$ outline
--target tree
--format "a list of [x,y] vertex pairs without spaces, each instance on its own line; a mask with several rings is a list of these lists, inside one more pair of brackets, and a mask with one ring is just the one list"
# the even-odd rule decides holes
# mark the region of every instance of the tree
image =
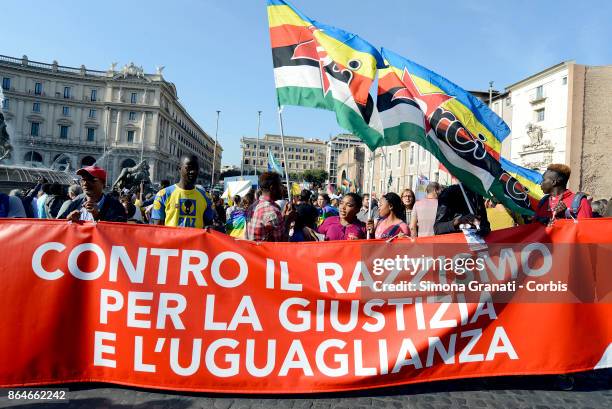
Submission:
[[293,172],[289,172],[289,174],[288,175],[290,180],[295,181],[300,181],[302,178],[300,174]]
[[303,177],[305,181],[318,185],[322,185],[328,179],[328,174],[325,170],[321,169],[314,169],[312,170],[305,170],[303,173]]

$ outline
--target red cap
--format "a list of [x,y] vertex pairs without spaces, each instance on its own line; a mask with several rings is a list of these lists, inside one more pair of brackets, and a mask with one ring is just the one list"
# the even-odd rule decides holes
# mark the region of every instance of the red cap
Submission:
[[91,177],[100,179],[104,181],[105,182],[107,177],[107,173],[104,169],[94,165],[95,166],[88,166],[80,169],[75,173],[80,176],[85,176],[87,175]]

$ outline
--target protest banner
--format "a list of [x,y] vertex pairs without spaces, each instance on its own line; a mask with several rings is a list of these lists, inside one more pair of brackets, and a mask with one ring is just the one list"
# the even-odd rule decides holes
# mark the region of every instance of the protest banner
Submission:
[[[7,387],[74,382],[103,382],[170,390],[249,393],[298,393],[344,391],[447,379],[508,375],[568,373],[612,366],[612,311],[608,260],[612,234],[612,220],[595,219],[576,222],[560,220],[551,227],[528,225],[491,233],[487,238],[488,245],[511,243],[515,246],[481,264],[482,272],[494,274],[501,280],[524,283],[544,277],[558,265],[555,253],[546,253],[534,264],[530,261],[535,250],[549,244],[588,245],[579,259],[560,257],[563,271],[571,270],[571,280],[593,283],[595,295],[587,302],[529,302],[464,302],[460,299],[430,302],[423,297],[371,292],[362,283],[379,276],[394,261],[369,264],[371,247],[393,249],[412,244],[406,239],[390,243],[383,241],[344,241],[320,243],[254,243],[236,240],[221,234],[197,229],[105,223],[70,224],[63,221],[1,220],[0,341],[0,387]],[[419,239],[414,245],[447,243],[467,249],[462,233]],[[506,278],[503,265],[515,272]],[[517,297],[531,289],[516,289]]]

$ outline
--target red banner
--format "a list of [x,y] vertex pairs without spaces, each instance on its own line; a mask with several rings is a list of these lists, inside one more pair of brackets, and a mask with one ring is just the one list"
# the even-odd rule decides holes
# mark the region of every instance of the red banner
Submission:
[[[448,243],[462,248],[471,257],[482,257],[468,250],[462,234],[392,242],[250,243],[203,230],[107,223],[79,225],[58,221],[0,220],[1,257],[0,314],[0,387],[96,381],[160,389],[249,393],[300,393],[351,390],[446,379],[506,375],[566,373],[612,366],[612,329],[608,254],[612,237],[612,219],[591,220],[559,221],[551,228],[529,225],[491,233],[486,239],[492,253],[494,244],[515,243],[497,254],[482,259],[478,276],[498,277],[499,282],[515,282],[517,298],[537,288],[565,292],[561,279],[541,281],[559,264],[569,281],[594,283],[588,304],[583,301],[584,288],[574,301],[493,303],[486,296],[481,302],[461,301],[456,291],[447,299],[429,300],[394,286],[391,293],[380,292],[381,282],[365,289],[364,284],[381,277],[378,270],[392,265],[413,246]],[[572,245],[578,253],[563,257],[545,248],[549,245]],[[390,256],[371,263],[371,249],[389,251]],[[420,276],[411,271],[411,281]]]

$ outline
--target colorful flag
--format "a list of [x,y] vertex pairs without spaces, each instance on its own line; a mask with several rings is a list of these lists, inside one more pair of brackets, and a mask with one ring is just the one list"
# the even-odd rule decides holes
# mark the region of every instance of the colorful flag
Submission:
[[384,144],[394,145],[402,141],[413,141],[427,149],[456,177],[471,189],[486,197],[495,197],[509,209],[528,215],[533,214],[532,199],[533,193],[502,167],[500,154],[501,143],[510,131],[507,125],[481,101],[448,80],[417,64],[383,48],[382,53],[389,67],[379,72],[377,105],[385,131]]
[[279,175],[284,175],[284,171],[282,165],[277,161],[272,152],[269,148],[268,151],[268,171],[272,171],[281,174]]
[[294,105],[325,109],[334,111],[339,125],[355,134],[373,150],[382,143],[383,131],[379,116],[369,90],[375,79],[377,67],[383,67],[383,59],[376,48],[356,35],[315,21],[310,19],[282,0],[268,0],[268,12],[274,69],[274,74],[279,106],[286,105]]
[[246,218],[244,209],[239,208],[233,211],[232,211],[230,216],[226,222],[226,233],[232,237],[245,239],[245,234]]
[[301,194],[301,190],[302,190],[300,186],[297,182],[293,182],[291,186],[291,194],[294,196],[298,196]]
[[520,183],[526,190],[532,209],[536,209],[540,201],[544,194],[543,193],[540,185],[542,181],[542,174],[534,170],[528,169],[513,163],[505,158],[501,157],[501,165],[505,172],[506,172]]

